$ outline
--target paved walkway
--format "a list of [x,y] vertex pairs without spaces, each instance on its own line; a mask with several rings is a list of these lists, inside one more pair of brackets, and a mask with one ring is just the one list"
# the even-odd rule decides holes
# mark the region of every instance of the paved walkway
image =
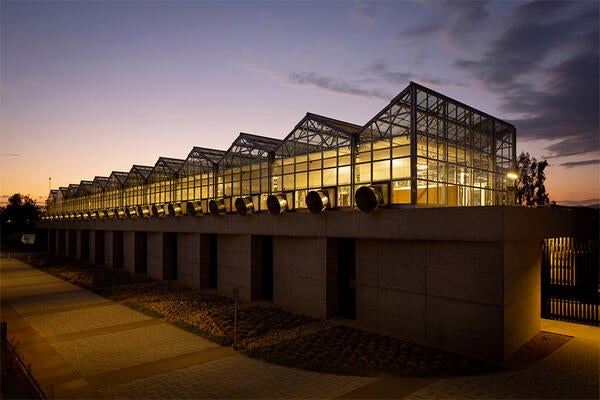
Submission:
[[2,319],[8,322],[9,336],[32,366],[32,372],[51,398],[357,398],[562,398],[598,398],[600,348],[599,329],[552,322],[550,329],[562,333],[577,332],[577,336],[550,356],[526,368],[481,376],[446,379],[430,379],[385,377],[377,379],[322,374],[277,366],[247,357],[156,319],[147,316],[91,293],[15,260],[1,259],[0,264],[0,285],[2,301]]

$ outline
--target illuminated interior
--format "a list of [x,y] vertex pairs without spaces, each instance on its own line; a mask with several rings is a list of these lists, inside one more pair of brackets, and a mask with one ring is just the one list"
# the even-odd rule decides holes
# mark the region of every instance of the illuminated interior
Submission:
[[354,197],[358,187],[385,185],[385,207],[422,206],[484,206],[514,204],[508,174],[515,169],[515,127],[507,123],[415,83],[411,84],[369,122],[361,126],[310,113],[301,120],[283,140],[243,133],[238,136],[227,151],[194,147],[185,160],[161,157],[153,167],[134,165],[129,172],[113,172],[107,177],[98,177],[51,191],[47,201],[47,214],[57,219],[66,214],[130,207],[164,205],[171,202],[194,202],[201,205],[202,212],[208,212],[208,203],[212,200],[224,203],[226,212],[234,212],[237,198],[246,212],[267,212],[267,198],[272,194],[287,200],[289,211],[306,209],[306,196],[311,190],[329,195],[327,204],[336,209],[353,209],[356,205]]

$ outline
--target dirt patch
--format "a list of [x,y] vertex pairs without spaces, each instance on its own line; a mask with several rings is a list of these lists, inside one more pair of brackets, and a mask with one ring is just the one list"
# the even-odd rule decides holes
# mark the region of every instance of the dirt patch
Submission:
[[526,343],[505,362],[505,366],[508,368],[517,368],[524,367],[547,357],[566,343],[572,338],[568,336],[547,332],[541,331],[529,341]]

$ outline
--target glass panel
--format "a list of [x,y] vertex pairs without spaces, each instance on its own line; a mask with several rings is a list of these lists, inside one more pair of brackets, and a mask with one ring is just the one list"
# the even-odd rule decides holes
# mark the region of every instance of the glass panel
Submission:
[[393,171],[392,174],[394,179],[399,178],[410,178],[410,158],[406,157],[407,158],[395,159],[392,162],[392,167]]
[[386,160],[384,161],[374,162],[373,165],[373,181],[377,181],[388,180],[390,179],[390,160]]
[[391,186],[392,192],[392,203],[397,204],[409,204],[411,200],[410,192],[411,194],[410,180],[401,180],[399,181],[394,181]]
[[350,165],[345,167],[340,167],[338,170],[338,185],[350,184],[351,182],[351,169]]
[[322,187],[321,180],[321,172],[320,170],[318,171],[313,171],[309,172],[309,187],[312,188],[320,188]]

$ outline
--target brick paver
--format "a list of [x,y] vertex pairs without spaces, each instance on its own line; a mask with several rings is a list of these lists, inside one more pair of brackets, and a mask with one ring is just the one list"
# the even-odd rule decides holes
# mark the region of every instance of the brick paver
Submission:
[[246,357],[239,354],[233,357],[225,358],[147,378],[137,380],[127,383],[98,389],[105,397],[118,399],[135,398],[161,399],[168,398],[323,398],[333,398],[376,380],[372,378],[364,378],[318,373],[282,367]]
[[412,394],[409,399],[448,399],[453,398],[476,399],[486,398],[490,399],[527,398],[537,399],[548,398],[569,398],[598,399],[600,383],[600,343],[582,339],[574,338],[552,354],[544,359],[526,368],[516,369],[495,374],[441,380]]
[[54,292],[49,294],[43,294],[26,297],[16,297],[11,299],[11,306],[17,311],[22,314],[49,311],[56,309],[72,307],[75,304],[81,306],[102,303],[107,303],[106,299],[90,292],[79,290],[71,290],[62,293],[58,292]]
[[579,328],[574,331],[586,333],[573,339],[548,357],[527,367],[487,375],[431,380],[386,377],[382,378],[366,378],[317,373],[282,367],[246,357],[161,321],[102,298],[15,260],[1,259],[0,263],[2,308],[2,319],[9,320],[9,337],[15,336],[24,355],[33,365],[32,370],[44,388],[49,388],[50,397],[61,398],[249,398],[328,398],[339,397],[394,398],[412,392],[408,398],[598,398],[600,354],[599,328]]
[[102,373],[180,355],[186,353],[204,350],[218,346],[211,342],[167,324],[160,324],[152,326],[79,339],[53,344],[53,346],[60,355],[84,376]]
[[115,304],[97,307],[92,310],[86,309],[62,312],[50,312],[46,314],[25,317],[25,319],[41,336],[46,337],[70,333],[103,327],[134,322],[149,319],[151,318],[140,313],[134,312],[127,307]]

